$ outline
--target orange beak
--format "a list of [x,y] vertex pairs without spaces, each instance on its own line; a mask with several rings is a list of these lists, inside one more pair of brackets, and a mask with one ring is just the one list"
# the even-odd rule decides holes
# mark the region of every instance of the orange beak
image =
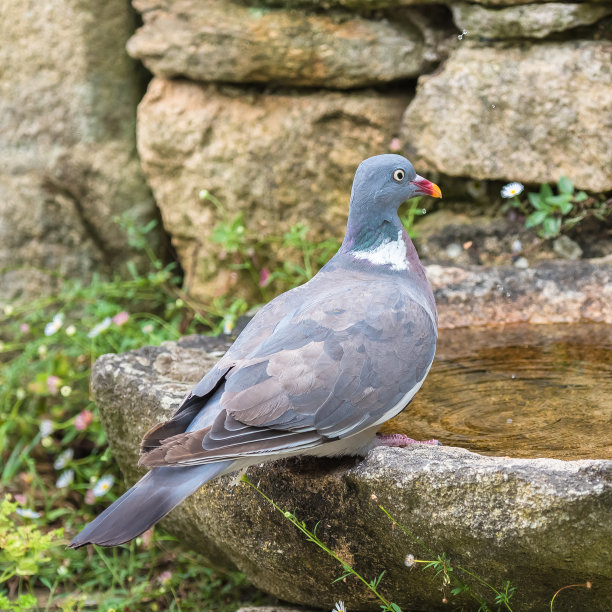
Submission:
[[437,185],[418,175],[417,175],[413,181],[411,181],[418,189],[417,195],[426,195],[437,198],[442,198],[442,193],[440,189]]

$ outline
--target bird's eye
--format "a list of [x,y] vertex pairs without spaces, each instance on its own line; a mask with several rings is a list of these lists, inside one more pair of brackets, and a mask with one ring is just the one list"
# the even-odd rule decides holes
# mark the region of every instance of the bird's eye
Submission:
[[396,182],[400,182],[404,179],[405,175],[405,172],[401,169],[396,169],[393,174],[393,178]]

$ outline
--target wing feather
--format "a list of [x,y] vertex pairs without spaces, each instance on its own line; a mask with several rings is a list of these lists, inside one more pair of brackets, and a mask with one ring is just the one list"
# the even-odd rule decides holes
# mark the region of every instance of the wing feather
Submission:
[[[303,300],[303,293],[284,294],[285,304],[268,304],[259,320],[257,315],[212,372],[198,384],[169,422],[154,429],[147,435],[141,462],[146,465],[191,465],[250,455],[267,455],[310,448],[331,440],[345,437],[381,422],[386,413],[422,381],[433,359],[436,341],[435,317],[396,279],[372,277],[365,291],[354,292],[355,279],[339,279],[315,300]],[[197,424],[198,430],[185,424],[188,419]]]

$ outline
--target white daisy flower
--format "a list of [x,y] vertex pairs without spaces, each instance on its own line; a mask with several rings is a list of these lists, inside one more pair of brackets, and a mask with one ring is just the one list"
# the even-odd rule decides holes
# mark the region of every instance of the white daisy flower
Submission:
[[99,497],[107,493],[111,488],[114,482],[114,477],[111,475],[106,475],[98,480],[94,486],[92,492],[95,497]]
[[336,602],[334,609],[333,608],[332,612],[346,612],[346,608],[344,603],[341,599],[341,601]]
[[88,334],[88,338],[93,338],[99,335],[103,331],[110,327],[112,323],[112,319],[110,317],[106,317],[106,318],[92,328]]
[[56,482],[56,488],[65,488],[73,482],[74,478],[74,470],[68,469],[63,472],[59,477]]
[[40,513],[34,511],[30,509],[20,508],[18,508],[15,510],[18,515],[24,518],[28,518],[33,519],[41,517]]
[[72,392],[72,388],[70,386],[66,385],[65,385],[60,388],[60,394],[64,397],[69,397]]
[[223,326],[223,334],[228,335],[230,335],[235,325],[235,321],[233,317],[229,316],[224,319]]
[[49,436],[52,433],[54,428],[53,423],[50,419],[44,419],[40,421],[39,430],[42,438]]
[[46,324],[44,331],[44,336],[50,336],[56,333],[62,326],[64,321],[65,315],[62,313],[58,313],[53,317],[52,321]]
[[54,467],[56,470],[60,470],[64,469],[67,465],[73,458],[74,452],[72,448],[68,448],[59,455],[54,462]]
[[504,186],[501,190],[501,196],[504,198],[510,198],[515,197],[519,195],[524,191],[524,187],[521,183],[517,182],[513,182]]

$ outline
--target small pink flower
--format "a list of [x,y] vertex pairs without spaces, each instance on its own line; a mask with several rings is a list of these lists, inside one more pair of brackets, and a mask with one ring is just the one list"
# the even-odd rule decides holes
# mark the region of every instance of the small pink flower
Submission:
[[120,326],[124,325],[128,320],[130,315],[127,311],[121,311],[114,316],[112,317],[112,321],[115,325]]
[[397,152],[401,150],[402,146],[402,144],[399,138],[395,137],[393,138],[392,138],[389,144],[389,149],[393,152]]
[[19,327],[20,332],[23,333],[29,333],[30,329],[30,326],[26,323],[21,323]]
[[94,490],[89,489],[86,493],[84,501],[88,504],[92,504],[96,502],[96,497],[93,491]]
[[153,528],[150,528],[144,532],[143,533],[140,537],[141,537],[142,543],[143,548],[150,548],[153,542]]
[[23,506],[24,505],[27,503],[27,498],[25,495],[21,494],[15,494],[14,497],[15,501],[19,504]]
[[270,272],[267,268],[263,268],[260,273],[259,284],[260,287],[265,287],[267,284],[268,280],[270,276]]
[[60,378],[54,375],[49,375],[46,382],[48,392],[52,395],[57,395],[58,393],[61,380]]
[[86,429],[90,425],[93,420],[93,413],[89,410],[82,410],[75,418],[74,426],[77,431],[82,431]]

